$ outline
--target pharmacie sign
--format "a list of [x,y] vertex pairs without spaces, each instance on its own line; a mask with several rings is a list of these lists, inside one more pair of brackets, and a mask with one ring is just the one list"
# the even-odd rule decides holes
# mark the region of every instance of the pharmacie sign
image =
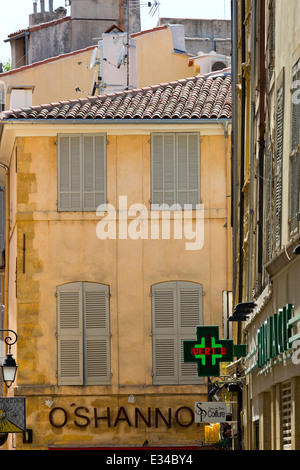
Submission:
[[232,340],[219,339],[219,326],[197,326],[196,332],[197,340],[183,340],[183,358],[186,363],[198,363],[198,376],[201,377],[213,376],[217,377],[220,376],[220,362],[232,362],[234,356],[246,356],[246,345],[240,345],[234,346]]
[[257,332],[257,366],[261,368],[268,363],[271,359],[275,358],[292,347],[292,343],[295,338],[291,335],[293,324],[297,322],[292,319],[293,304],[288,304],[277,311],[273,316],[268,317],[266,321],[261,326]]

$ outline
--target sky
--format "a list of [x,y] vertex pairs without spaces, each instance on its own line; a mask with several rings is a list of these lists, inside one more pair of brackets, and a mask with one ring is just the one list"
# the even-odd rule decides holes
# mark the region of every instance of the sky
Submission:
[[[151,7],[148,7],[148,0],[140,0],[141,10],[141,30],[150,29],[158,25],[158,13],[160,17],[181,18],[216,19],[230,19],[230,0],[159,0],[159,5],[156,13],[152,16],[151,11]],[[27,28],[29,24],[29,16],[33,11],[33,0],[0,0],[0,62],[4,63],[10,60],[10,47],[9,43],[4,43],[9,34],[17,32],[19,30]],[[60,6],[65,6],[65,0],[53,0],[54,10]],[[48,0],[45,0],[45,9],[48,10]],[[71,12],[67,6],[68,14]],[[38,12],[40,10],[38,0]],[[155,0],[151,0],[153,4]]]

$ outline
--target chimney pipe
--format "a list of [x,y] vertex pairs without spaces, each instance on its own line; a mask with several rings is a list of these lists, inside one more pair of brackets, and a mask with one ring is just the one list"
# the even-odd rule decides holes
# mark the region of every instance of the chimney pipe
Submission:
[[36,14],[37,12],[37,0],[33,0],[33,13]]
[[40,0],[40,4],[41,12],[44,12],[45,10],[45,5],[44,0]]
[[53,10],[53,0],[49,0],[49,11],[52,12]]

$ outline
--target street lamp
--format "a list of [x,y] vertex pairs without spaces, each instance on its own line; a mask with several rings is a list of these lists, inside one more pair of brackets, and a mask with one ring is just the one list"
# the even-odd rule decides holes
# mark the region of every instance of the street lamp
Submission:
[[16,339],[12,340],[10,336],[7,336],[4,340],[7,345],[8,345],[9,349],[8,353],[7,354],[1,367],[2,371],[2,376],[3,380],[8,388],[10,387],[13,382],[14,382],[17,370],[17,366],[16,362],[11,353],[11,346],[16,343],[18,338],[16,333],[12,330],[4,330],[0,329],[0,332],[10,332],[14,334]]

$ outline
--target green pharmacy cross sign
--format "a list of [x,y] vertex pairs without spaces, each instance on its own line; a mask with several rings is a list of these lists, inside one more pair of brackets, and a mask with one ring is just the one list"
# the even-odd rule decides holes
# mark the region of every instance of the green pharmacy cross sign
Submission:
[[197,326],[197,340],[183,340],[183,358],[186,363],[198,363],[198,377],[212,376],[216,377],[220,375],[220,362],[232,362],[234,356],[242,357],[246,355],[246,346],[242,345],[234,346],[232,340],[219,339],[219,326]]

